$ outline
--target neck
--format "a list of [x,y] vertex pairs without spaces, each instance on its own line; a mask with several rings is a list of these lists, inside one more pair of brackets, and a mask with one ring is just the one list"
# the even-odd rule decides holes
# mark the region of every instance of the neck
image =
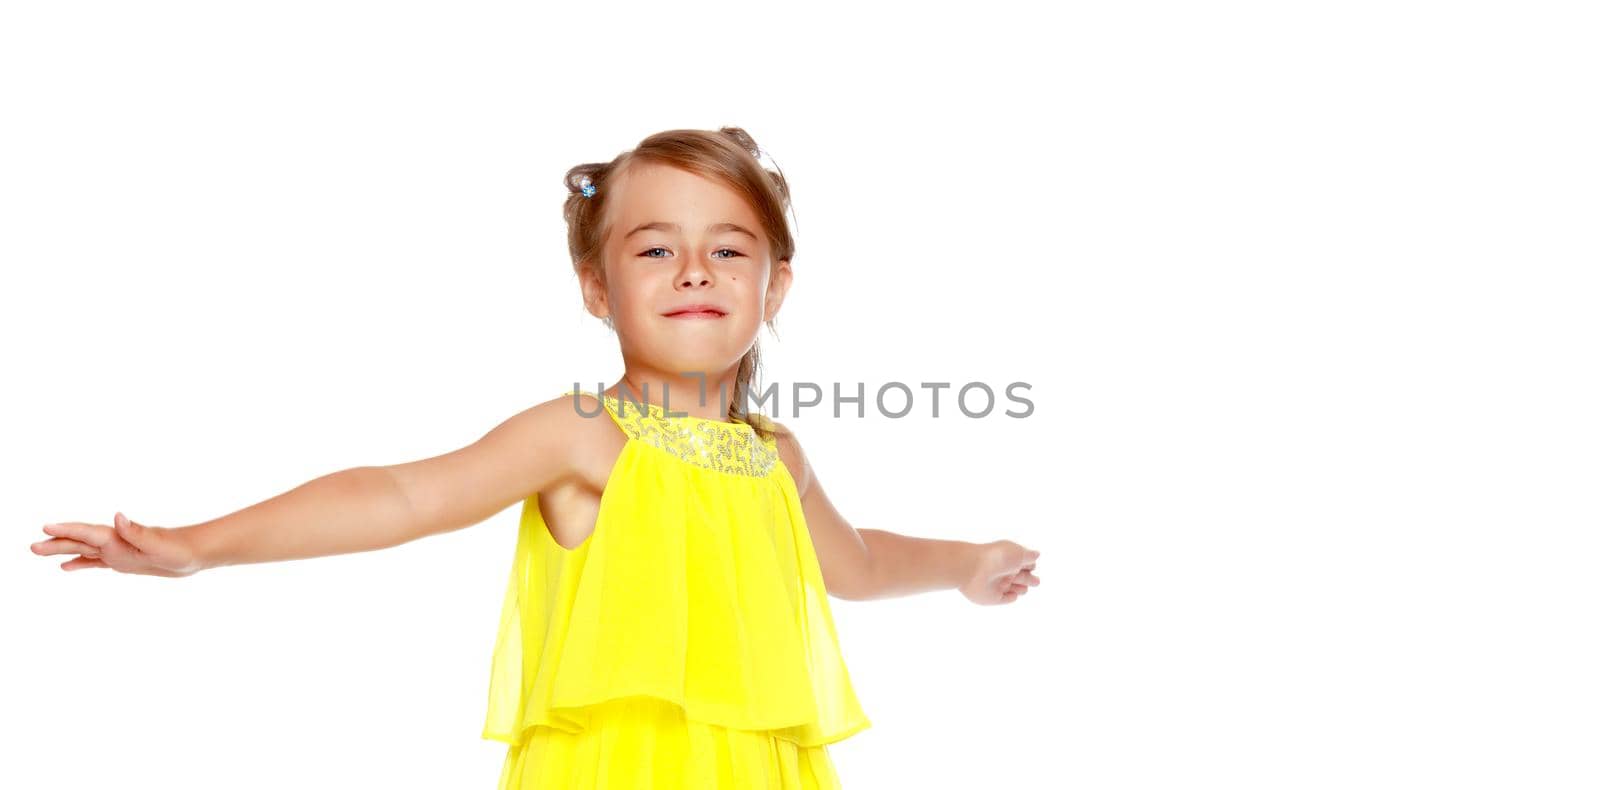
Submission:
[[671,416],[686,416],[726,422],[732,404],[737,371],[736,366],[727,370],[681,375],[650,370],[630,369],[606,393],[623,400],[653,404],[660,407]]

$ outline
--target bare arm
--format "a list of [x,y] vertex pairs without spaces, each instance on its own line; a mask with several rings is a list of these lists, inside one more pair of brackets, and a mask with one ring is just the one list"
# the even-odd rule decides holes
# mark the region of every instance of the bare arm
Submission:
[[785,466],[793,471],[803,511],[828,591],[841,599],[861,601],[909,595],[929,591],[956,588],[976,604],[1009,603],[1040,582],[1032,572],[1039,553],[1007,540],[981,544],[964,541],[920,538],[877,529],[854,529],[830,502],[796,437],[779,423],[779,450]]
[[841,599],[860,600],[865,598],[870,565],[869,549],[862,537],[836,510],[823,491],[796,436],[783,423],[775,423],[778,430],[777,442],[780,458],[794,480],[804,516],[828,593]]
[[291,490],[219,518],[176,529],[171,533],[190,548],[199,569],[241,564],[299,559],[383,548],[405,542],[412,516],[410,507],[393,474],[385,467],[364,466],[342,470],[311,480]]
[[188,528],[196,553],[206,566],[285,560],[388,548],[430,535],[463,528],[482,521],[566,475],[571,419],[570,399],[561,398],[531,408],[504,421],[472,444],[442,455],[396,465],[347,469],[309,482],[293,490],[233,514]]
[[867,599],[895,597],[931,591],[958,588],[969,580],[975,571],[981,544],[963,541],[922,538],[877,529],[860,529],[859,533],[867,546],[871,560]]
[[286,492],[227,515],[189,526],[168,528],[119,523],[111,526],[71,522],[45,528],[58,539],[33,545],[40,554],[81,553],[77,567],[108,567],[126,572],[179,576],[218,566],[296,559],[387,548],[429,535],[474,525],[570,473],[571,449],[578,419],[569,398],[557,398],[512,416],[470,445],[438,456],[396,465],[354,467],[319,477]]

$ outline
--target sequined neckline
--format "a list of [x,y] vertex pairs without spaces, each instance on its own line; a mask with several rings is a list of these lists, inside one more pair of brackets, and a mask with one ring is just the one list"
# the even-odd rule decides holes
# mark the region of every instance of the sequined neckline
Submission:
[[722,421],[699,417],[669,415],[659,405],[644,403],[646,410],[641,413],[638,400],[619,398],[613,395],[570,389],[565,395],[583,394],[600,400],[614,421],[632,438],[654,446],[688,463],[705,468],[745,476],[766,477],[780,459],[775,439],[761,437],[749,423]]
[[[650,402],[642,402],[631,397],[623,398],[616,395],[578,390],[578,392],[602,399],[613,408],[614,413],[623,414],[636,414],[640,405],[645,406],[649,416],[658,419],[680,422],[705,424],[711,427],[753,432],[752,426],[742,421],[718,420],[690,415],[670,414],[660,405]],[[682,411],[675,408],[674,411]]]

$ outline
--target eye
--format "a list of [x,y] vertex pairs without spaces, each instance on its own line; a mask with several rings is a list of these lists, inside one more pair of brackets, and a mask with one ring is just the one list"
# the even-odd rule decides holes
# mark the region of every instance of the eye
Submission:
[[[661,256],[650,254],[659,251],[668,252],[664,247],[656,246],[648,249],[639,254],[643,257],[652,258],[660,258]],[[725,248],[714,252],[713,254],[723,252],[732,254],[727,256],[724,259],[735,257],[744,257],[743,254],[735,250]]]

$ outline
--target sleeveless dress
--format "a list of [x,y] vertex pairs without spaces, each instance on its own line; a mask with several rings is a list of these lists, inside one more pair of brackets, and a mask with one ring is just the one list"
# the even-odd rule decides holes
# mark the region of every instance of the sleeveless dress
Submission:
[[[872,726],[858,703],[841,654],[822,577],[793,478],[780,459],[775,439],[762,439],[749,424],[671,414],[641,399],[569,390],[575,408],[598,419],[601,408],[627,436],[608,476],[592,534],[571,551],[556,543],[542,518],[536,494],[524,499],[513,565],[492,658],[488,710],[482,737],[508,743],[499,790],[681,788],[840,788],[826,746]],[[751,418],[770,428],[772,421],[757,413]]]

